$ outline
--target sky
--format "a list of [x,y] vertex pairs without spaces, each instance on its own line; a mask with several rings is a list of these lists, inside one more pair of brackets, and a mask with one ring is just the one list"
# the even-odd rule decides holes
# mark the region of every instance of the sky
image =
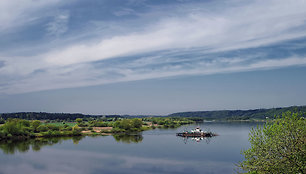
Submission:
[[66,0],[0,0],[0,112],[64,112],[92,114],[144,114],[161,115],[184,111],[269,108],[297,105],[306,105],[306,0],[256,0],[252,1],[236,0],[222,1],[218,0]]

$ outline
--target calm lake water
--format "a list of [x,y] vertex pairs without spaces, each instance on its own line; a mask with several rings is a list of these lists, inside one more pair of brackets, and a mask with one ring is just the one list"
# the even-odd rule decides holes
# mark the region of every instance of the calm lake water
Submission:
[[[107,173],[111,174],[116,173],[121,174],[125,173],[138,174],[154,173],[158,174],[163,173],[183,174],[212,173],[235,173],[236,168],[235,164],[242,160],[241,150],[249,148],[248,137],[249,130],[258,123],[229,123],[205,122],[205,123],[183,126],[176,129],[157,129],[143,132],[141,135],[119,136],[103,136],[78,138],[50,139],[34,140],[19,142],[12,142],[0,143],[0,174],[14,174],[18,173],[39,174],[45,173],[56,174],[72,173],[75,174],[96,174]],[[209,130],[218,133],[219,136],[201,140],[190,139],[186,139],[176,136],[175,133],[193,129],[198,125],[204,130]]]

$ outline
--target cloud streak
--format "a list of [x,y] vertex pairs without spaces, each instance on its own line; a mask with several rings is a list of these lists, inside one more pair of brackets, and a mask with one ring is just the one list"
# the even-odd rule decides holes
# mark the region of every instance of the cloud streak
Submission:
[[60,0],[39,0],[35,1],[29,0],[16,1],[8,0],[1,0],[0,3],[0,31],[12,29],[27,24],[40,18],[46,14],[44,10],[51,8],[59,4],[60,4]]
[[53,21],[47,24],[47,30],[51,36],[55,36],[57,37],[61,35],[67,31],[68,29],[67,23],[68,23],[70,16],[68,12],[64,13],[60,13],[59,15],[55,16]]
[[[94,61],[130,55],[135,55],[148,52],[172,49],[182,49],[198,47],[199,48],[210,48],[206,51],[213,52],[238,49],[256,47],[290,39],[302,37],[306,35],[305,30],[299,30],[300,27],[306,27],[305,20],[306,12],[305,14],[302,0],[300,4],[290,5],[290,3],[277,3],[279,2],[270,3],[248,4],[248,6],[234,7],[220,14],[203,13],[199,10],[190,12],[183,17],[174,17],[162,19],[159,22],[146,26],[143,32],[134,33],[134,32],[123,35],[118,34],[108,39],[103,39],[97,43],[71,45],[63,49],[48,53],[44,55],[46,62],[56,65],[66,65]],[[270,10],[269,5],[279,10],[278,11],[266,12],[259,15],[258,12]],[[252,13],[248,10],[252,5]]]
[[[289,54],[271,56],[274,48],[266,49],[267,47],[275,45],[280,50],[277,44],[288,43],[293,40],[302,39],[303,46],[306,35],[305,26],[306,14],[305,10],[306,6],[305,1],[297,0],[293,3],[286,1],[272,1],[256,1],[252,2],[232,1],[229,5],[218,2],[212,4],[206,3],[190,3],[177,5],[172,12],[168,6],[162,7],[163,12],[155,9],[161,8],[153,5],[152,9],[135,18],[122,21],[111,20],[103,24],[111,24],[118,28],[125,28],[125,32],[99,30],[102,32],[96,38],[76,43],[71,43],[50,49],[44,53],[31,56],[22,56],[16,57],[0,55],[0,61],[3,65],[0,69],[0,79],[7,81],[6,85],[0,85],[0,93],[20,93],[44,90],[78,87],[128,81],[187,75],[202,75],[279,68],[291,66],[306,66],[306,52],[295,53],[295,50],[302,46],[297,45],[285,50]],[[74,18],[71,14],[60,14],[47,24],[47,30],[49,35],[59,36],[67,31],[68,26],[67,21]],[[121,8],[126,10],[121,13],[114,13],[116,17],[126,16],[136,11],[130,8]],[[251,54],[247,50],[259,51]],[[166,8],[170,12],[165,12]],[[214,9],[215,5],[219,8]]]

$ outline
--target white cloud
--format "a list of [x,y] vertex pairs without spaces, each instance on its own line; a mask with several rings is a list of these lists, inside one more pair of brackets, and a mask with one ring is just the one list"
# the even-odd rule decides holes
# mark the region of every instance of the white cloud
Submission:
[[97,43],[71,45],[59,50],[50,52],[44,55],[46,62],[55,65],[67,65],[113,58],[120,56],[135,55],[142,53],[171,49],[180,49],[198,47],[211,48],[207,51],[220,51],[256,47],[285,40],[306,36],[306,30],[296,30],[297,27],[305,27],[306,12],[305,11],[306,6],[305,1],[296,1],[294,4],[287,1],[279,1],[265,2],[261,1],[257,3],[249,4],[246,6],[234,7],[219,14],[201,13],[203,12],[190,13],[184,17],[173,17],[164,19],[148,26],[141,32],[122,35],[119,34],[107,39],[103,39]]
[[47,8],[51,8],[55,5],[59,4],[61,0],[34,0],[36,1],[30,0],[1,0],[0,3],[0,31],[8,30],[12,28],[26,24],[39,18],[43,15],[43,13],[37,14],[37,12],[41,12]]
[[69,12],[62,12],[54,17],[53,21],[52,21],[47,24],[47,30],[49,34],[49,35],[54,36],[60,36],[60,35],[65,33],[68,29],[68,25],[67,24],[69,20],[70,16]]
[[[141,66],[141,64],[134,64],[134,68],[131,68],[131,64],[120,64],[98,68],[91,64],[80,64],[76,66],[70,66],[51,68],[31,76],[20,79],[16,81],[11,81],[8,89],[4,86],[0,87],[0,91],[8,93],[20,93],[54,89],[80,87],[121,82],[150,79],[186,75],[207,75],[211,74],[224,73],[248,71],[281,68],[291,66],[306,66],[306,57],[292,57],[277,59],[268,59],[251,62],[252,58],[247,59],[237,58],[222,58],[211,61],[202,60],[194,63],[180,64],[172,64],[171,61],[155,68]],[[162,61],[161,59],[156,61]]]
[[[91,42],[87,40],[80,44],[73,43],[61,48],[57,47],[43,54],[26,57],[0,57],[0,61],[6,66],[0,67],[0,79],[5,79],[8,84],[0,86],[0,92],[11,93],[19,93],[44,90],[94,85],[118,82],[184,75],[209,74],[265,69],[304,65],[306,64],[306,58],[302,56],[292,56],[277,59],[270,57],[264,59],[258,59],[258,55],[242,55],[235,57],[214,58],[204,55],[223,51],[227,51],[258,47],[306,36],[305,24],[306,14],[306,1],[297,0],[293,3],[286,0],[272,1],[263,1],[245,2],[228,7],[222,6],[216,11],[209,11],[201,4],[196,4],[197,10],[183,8],[179,15],[165,17],[161,16],[157,21],[153,22],[149,16],[149,22],[141,24],[140,31],[129,31],[130,25],[124,23],[123,27],[128,31],[124,33],[112,33],[106,37],[102,31],[99,38]],[[70,14],[59,14],[48,26],[49,32],[54,35],[59,35],[67,31],[66,24],[69,18]],[[4,15],[0,15],[0,22],[7,21],[11,22],[21,18],[21,14],[29,8],[35,11],[34,7],[28,7],[31,1],[23,1],[28,3],[15,16],[5,19]],[[110,58],[132,56],[136,58],[123,64],[109,63]],[[188,56],[183,59],[176,59],[183,52],[196,52],[197,56]],[[106,61],[104,66],[99,68],[94,65],[93,61]],[[145,16],[139,20],[143,22],[148,17]],[[152,56],[142,56],[146,53]],[[3,1],[10,5],[9,1]]]
[[132,9],[128,8],[121,8],[120,10],[113,12],[114,15],[119,16],[124,16],[133,14],[136,12]]

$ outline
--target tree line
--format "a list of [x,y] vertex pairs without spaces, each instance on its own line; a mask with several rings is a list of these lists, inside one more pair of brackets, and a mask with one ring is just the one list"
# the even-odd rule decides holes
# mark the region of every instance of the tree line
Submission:
[[20,112],[16,113],[0,113],[0,125],[3,118],[5,120],[9,118],[16,118],[30,120],[60,120],[73,121],[78,118],[82,118],[86,120],[92,118],[112,118],[119,118],[123,116],[117,115],[87,115],[79,113],[55,113],[37,112]]
[[210,111],[202,111],[188,112],[184,112],[174,113],[167,116],[176,117],[196,117],[204,119],[218,119],[237,120],[258,119],[266,119],[266,117],[273,118],[276,116],[280,116],[283,113],[288,111],[293,112],[301,112],[305,113],[306,111],[306,106],[290,106],[292,107],[275,108],[267,109],[263,109],[243,110],[230,110]]

